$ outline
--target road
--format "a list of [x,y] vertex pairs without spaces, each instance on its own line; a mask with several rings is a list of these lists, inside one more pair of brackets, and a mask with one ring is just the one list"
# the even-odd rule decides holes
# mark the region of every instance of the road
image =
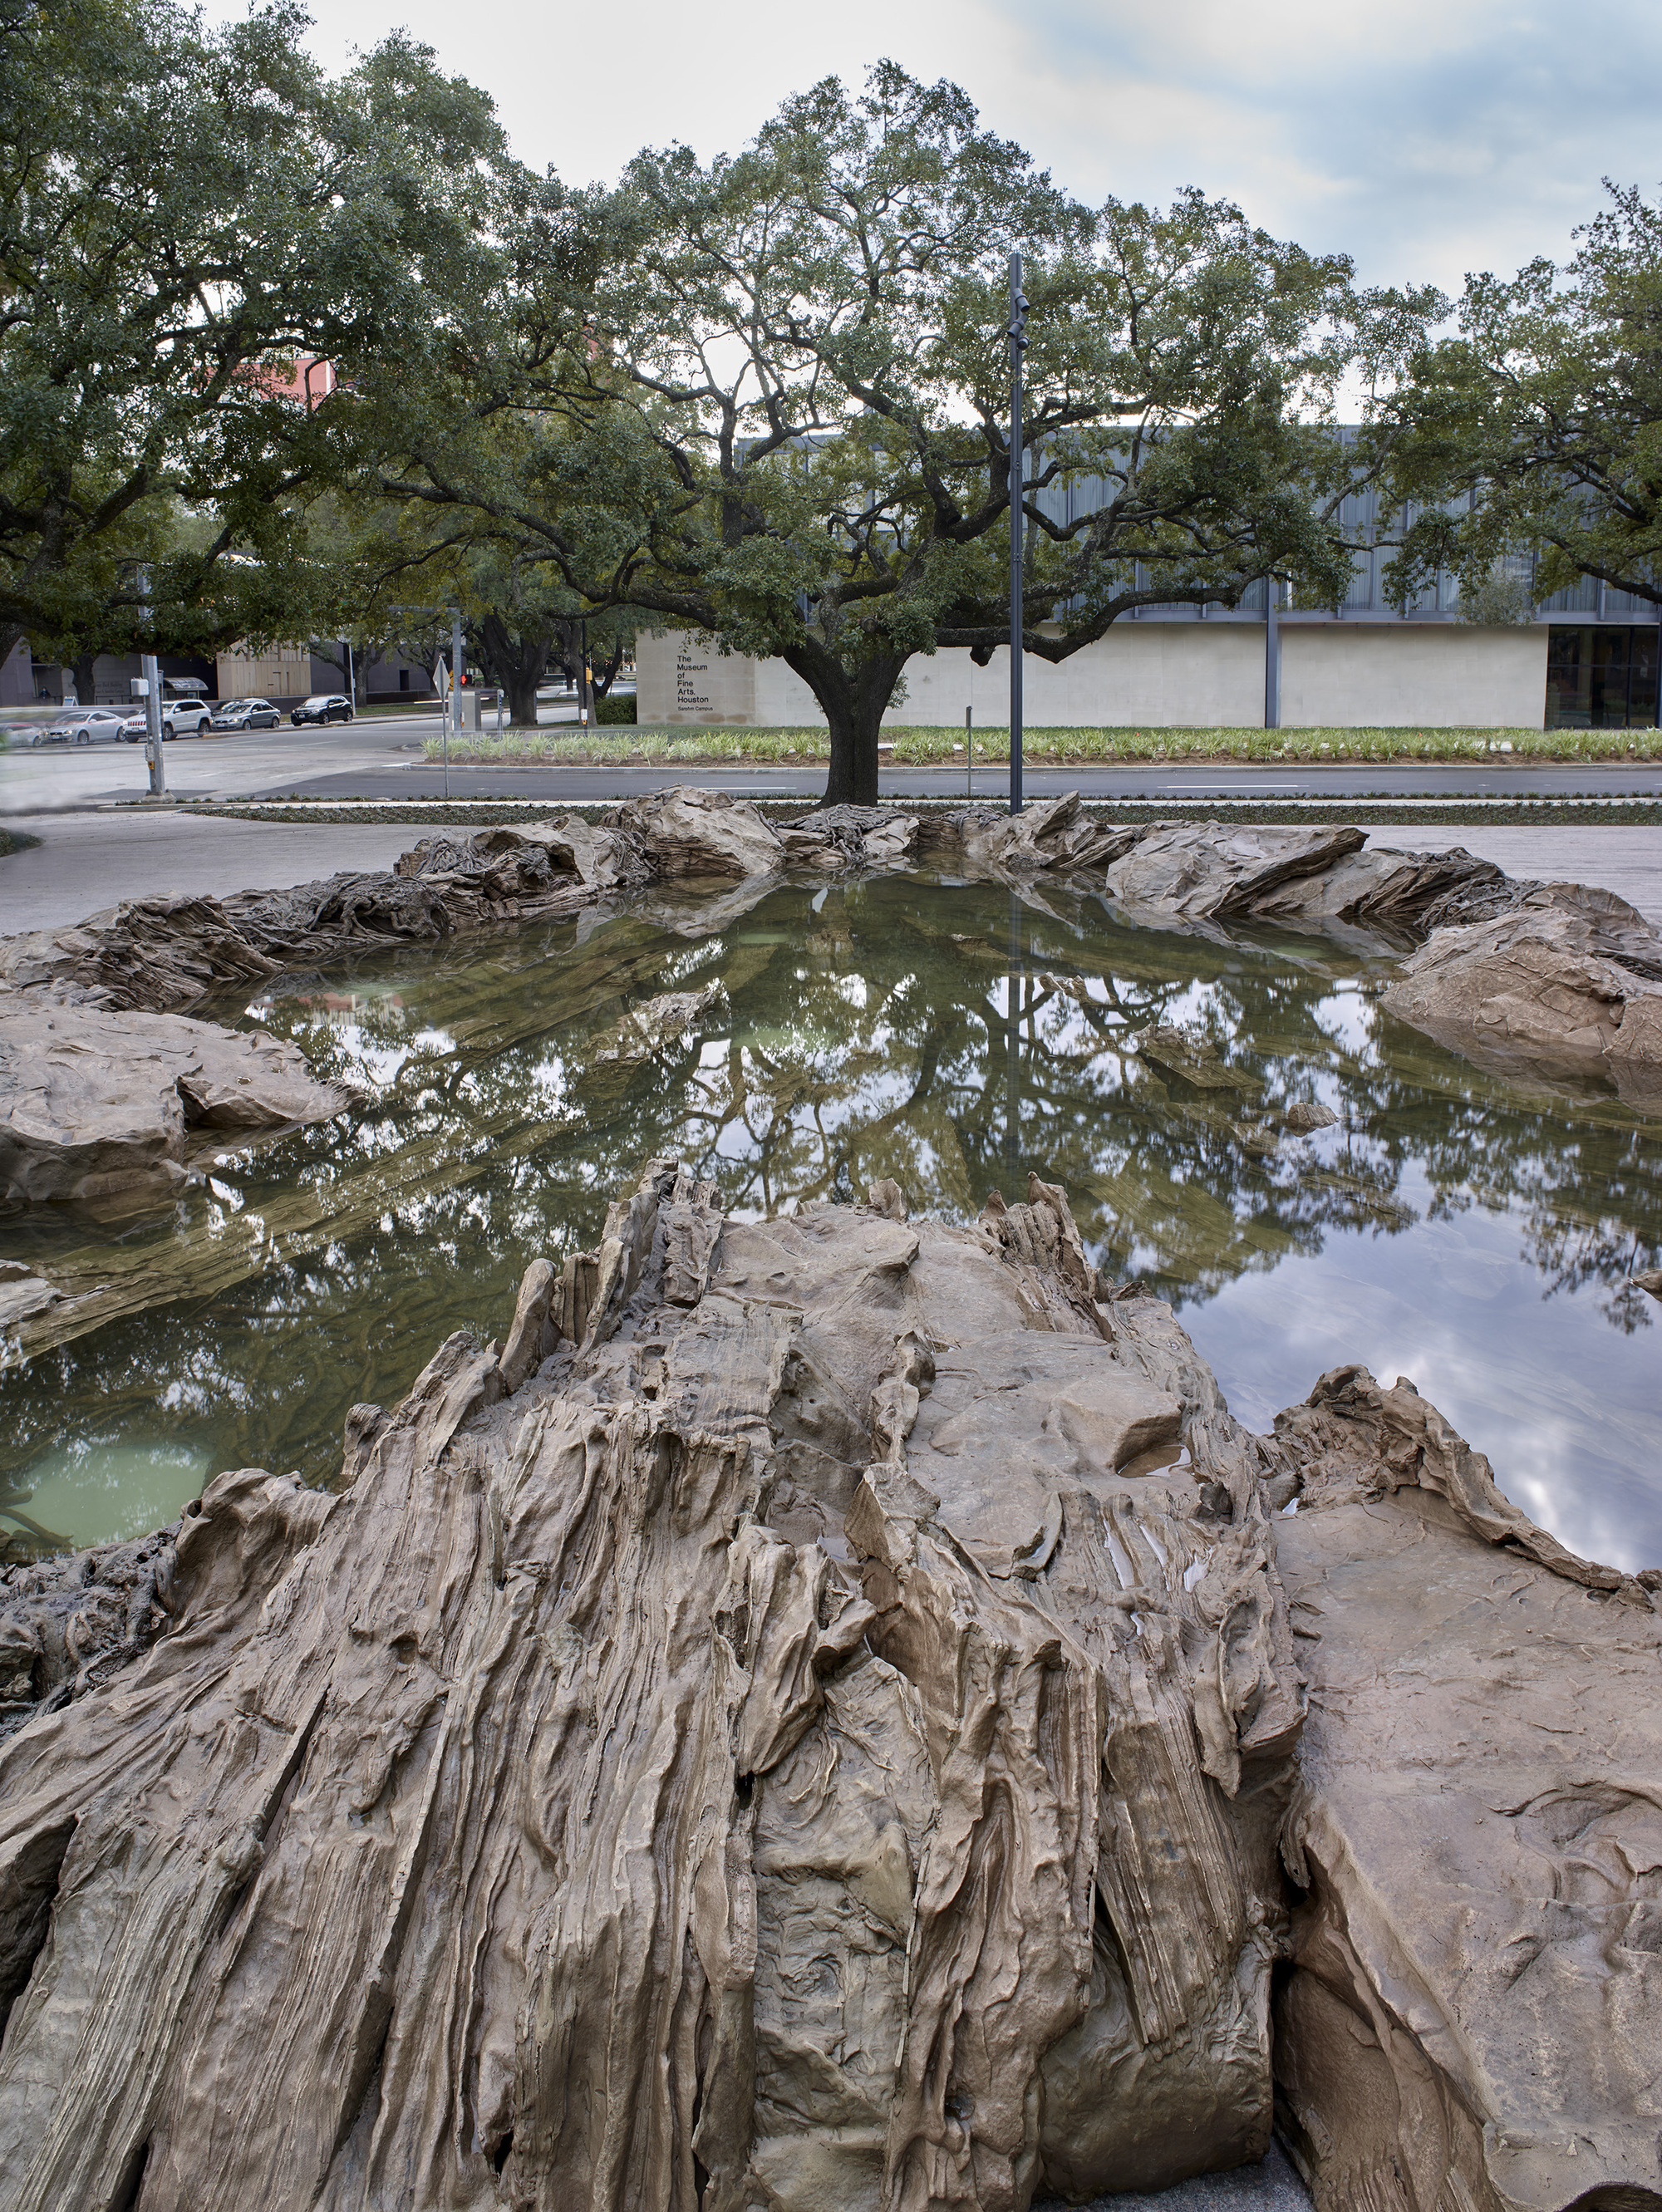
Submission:
[[[1309,797],[1342,800],[1367,796],[1512,799],[1527,795],[1662,796],[1662,764],[1498,764],[1189,765],[1159,763],[1029,768],[1025,788],[1034,798],[1077,787],[1088,795],[1150,800]],[[423,758],[423,744],[435,728],[432,714],[362,720],[344,728],[261,732],[173,742],[166,755],[169,790],[187,798],[415,798],[443,794],[442,772]],[[710,767],[653,763],[636,765],[451,769],[449,796],[575,802],[631,795],[678,779],[721,786],[737,793],[796,793],[811,801],[824,790],[825,768],[764,763]],[[148,787],[142,748],[107,744],[0,754],[0,814],[10,819],[140,798]],[[881,773],[885,796],[962,796],[966,787],[963,768],[890,767]],[[995,802],[1008,788],[1004,769],[990,765],[977,772],[974,795]]]

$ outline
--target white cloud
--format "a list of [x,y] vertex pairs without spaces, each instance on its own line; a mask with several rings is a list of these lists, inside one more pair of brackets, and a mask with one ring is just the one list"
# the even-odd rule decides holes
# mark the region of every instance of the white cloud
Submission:
[[1237,199],[1253,219],[1318,251],[1350,251],[1369,281],[1434,280],[1454,288],[1467,268],[1511,269],[1538,252],[1565,258],[1572,227],[1595,211],[1603,173],[1654,189],[1660,171],[1653,112],[1662,73],[1662,13],[1648,0],[1593,0],[1569,13],[1529,0],[846,0],[837,9],[758,12],[752,0],[641,0],[615,20],[583,18],[520,0],[478,0],[465,11],[434,0],[332,0],[313,32],[312,47],[332,68],[400,24],[493,94],[519,154],[577,183],[613,175],[638,145],[683,139],[705,156],[744,143],[782,98],[831,72],[855,79],[879,55],[890,55],[922,76],[953,76],[977,100],[988,125],[1018,140],[1075,192],[1159,200],[1188,182]]

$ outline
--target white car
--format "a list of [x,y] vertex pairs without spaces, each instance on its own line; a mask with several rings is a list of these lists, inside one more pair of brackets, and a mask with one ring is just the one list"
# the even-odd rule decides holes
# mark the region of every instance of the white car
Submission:
[[198,697],[161,700],[161,709],[163,738],[171,738],[182,732],[199,736],[212,727],[213,711],[205,701]]
[[[147,714],[142,708],[123,718],[118,733],[126,742],[137,744],[145,739],[148,731]],[[170,725],[164,723],[162,732],[164,738],[171,739],[175,732]]]
[[114,738],[119,732],[123,716],[107,707],[74,708],[59,715],[48,727],[42,741],[88,744],[101,738]]

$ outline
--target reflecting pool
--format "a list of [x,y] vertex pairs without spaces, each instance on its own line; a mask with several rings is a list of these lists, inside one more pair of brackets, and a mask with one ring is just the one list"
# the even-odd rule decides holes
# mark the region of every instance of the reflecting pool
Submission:
[[[1628,1567],[1662,1563],[1662,1477],[1653,1449],[1659,1310],[1627,1280],[1662,1251],[1662,1131],[1604,1096],[1531,1091],[1483,1074],[1386,1016],[1373,994],[1392,964],[1385,953],[1260,933],[1225,942],[1132,927],[1086,896],[884,876],[635,908],[601,921],[387,953],[328,972],[285,977],[263,999],[203,1010],[291,1038],[364,1097],[345,1120],[216,1164],[207,1183],[161,1217],[101,1224],[69,1209],[0,1220],[0,1257],[25,1260],[70,1290],[98,1289],[100,1324],[0,1375],[0,1486],[40,1528],[82,1544],[167,1518],[211,1468],[253,1463],[330,1480],[350,1405],[395,1401],[448,1331],[502,1334],[527,1261],[594,1244],[609,1200],[654,1153],[696,1162],[731,1212],[761,1216],[810,1200],[853,1200],[874,1176],[893,1176],[917,1209],[972,1219],[991,1187],[1022,1192],[1029,1168],[1065,1184],[1093,1255],[1114,1274],[1138,1273],[1177,1306],[1241,1419],[1257,1427],[1342,1362],[1408,1376],[1493,1462],[1503,1489],[1573,1547]],[[695,1026],[644,1062],[618,1047],[644,1000],[721,983]],[[1296,1137],[1283,1124],[1295,1102],[1329,1108],[1333,1125]]]

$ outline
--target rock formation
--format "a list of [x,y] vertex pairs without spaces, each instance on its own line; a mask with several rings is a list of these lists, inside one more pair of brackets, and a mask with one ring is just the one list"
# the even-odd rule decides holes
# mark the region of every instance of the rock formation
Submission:
[[654,1162],[591,1254],[531,1263],[502,1347],[451,1337],[397,1409],[355,1408],[333,1495],[248,1468],[217,1476],[177,1530],[0,1584],[0,1651],[14,1730],[0,1756],[0,2166],[16,2210],[539,2206],[1020,2212],[1036,2192],[1146,2188],[1262,2154],[1276,2095],[1323,2212],[1660,2206],[1653,2100],[1658,1622],[1642,1584],[1574,1559],[1504,1501],[1486,1468],[1418,1398],[1347,1370],[1260,1438],[1241,1430],[1167,1308],[1098,1279],[1060,1190],[1038,1181],[966,1231],[909,1218],[898,1189],[767,1222],[722,1222],[704,1185]]
[[1275,2026],[1279,2118],[1321,2212],[1480,2207],[1480,2212],[1630,2212],[1662,2203],[1656,2083],[1662,2048],[1662,1719],[1656,1696],[1662,1629],[1649,1598],[1662,1574],[1632,1579],[1573,1558],[1499,1496],[1488,1465],[1403,1381],[1388,1391],[1356,1368],[1324,1377],[1306,1404],[1277,1418],[1277,1437],[1300,1471],[1296,1512],[1275,1522],[1277,1559],[1310,1691],[1296,1800],[1283,1846],[1297,1887]]
[[186,1182],[195,1146],[331,1118],[350,1103],[341,1087],[316,1082],[301,1052],[259,1032],[237,1032],[174,1015],[121,1012],[63,999],[43,1001],[16,993],[0,995],[0,1197],[31,1204],[66,1199],[122,1210],[171,1195]]
[[1609,891],[1556,883],[1524,887],[1511,909],[1466,925],[1440,929],[1409,959],[1383,996],[1389,1011],[1488,1069],[1514,1077],[1609,1080],[1624,1101],[1645,1111],[1662,1110],[1662,936],[1632,907]]
[[[1215,934],[1263,925],[1409,948],[1430,935],[1386,998],[1392,1012],[1485,1064],[1536,1075],[1609,1079],[1631,1103],[1662,1105],[1662,937],[1622,902],[1574,887],[1517,884],[1469,854],[1365,852],[1360,830],[1217,824],[1112,826],[1087,816],[1075,793],[1038,804],[1016,818],[987,807],[916,813],[839,806],[777,824],[728,795],[683,787],[620,806],[599,825],[571,817],[471,834],[441,831],[418,842],[389,875],[347,874],[280,892],[132,902],[70,928],[0,941],[0,1128],[12,1125],[7,1178],[21,1200],[75,1195],[86,1178],[121,1174],[135,1204],[147,1178],[158,1194],[181,1163],[183,1138],[160,1127],[140,1049],[124,1076],[116,1026],[100,1030],[97,1112],[82,1118],[69,1083],[41,1143],[27,1134],[39,1109],[20,1084],[21,1051],[4,1052],[6,1030],[41,1004],[107,1012],[180,1013],[216,990],[383,945],[431,940],[466,930],[600,911],[625,896],[650,908],[654,885],[737,881],[741,899],[779,872],[939,866],[1029,885],[1045,872],[1100,883],[1118,909],[1141,924]],[[317,1095],[301,1115],[248,1108],[247,1129],[340,1109]],[[252,1062],[222,1083],[208,1120],[222,1127],[242,1078]],[[180,1091],[184,1127],[194,1117],[188,1086]],[[707,927],[725,926],[718,902]]]

